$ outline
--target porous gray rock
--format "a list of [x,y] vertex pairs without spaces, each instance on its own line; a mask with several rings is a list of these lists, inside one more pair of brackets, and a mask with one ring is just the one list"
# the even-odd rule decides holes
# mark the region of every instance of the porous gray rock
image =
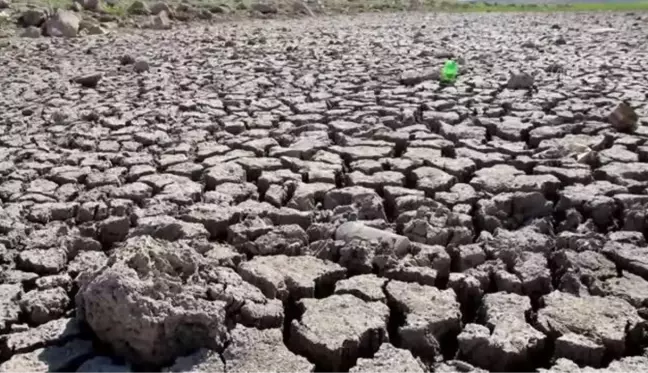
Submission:
[[[88,324],[98,338],[108,344],[119,354],[134,363],[152,366],[160,366],[193,349],[203,347],[221,349],[227,337],[227,303],[223,300],[211,300],[206,298],[206,288],[199,282],[208,275],[203,272],[205,261],[197,252],[185,244],[160,241],[145,236],[131,238],[115,251],[106,266],[95,272],[79,291],[76,297],[77,315]],[[197,290],[203,288],[202,294]]]

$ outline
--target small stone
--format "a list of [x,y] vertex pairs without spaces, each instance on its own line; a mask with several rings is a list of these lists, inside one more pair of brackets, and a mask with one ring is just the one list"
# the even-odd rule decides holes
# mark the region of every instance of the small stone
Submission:
[[509,79],[506,86],[509,89],[527,89],[533,86],[535,82],[535,78],[531,75],[525,72],[521,73],[512,74]]
[[631,133],[637,130],[638,126],[638,116],[634,109],[627,104],[622,102],[608,115],[608,121],[620,132]]
[[136,62],[135,58],[128,54],[124,54],[126,55],[122,55],[119,59],[120,64],[123,65],[128,65],[133,64]]
[[148,62],[140,59],[140,60],[135,61],[133,65],[133,71],[137,73],[141,73],[149,71],[150,66]]
[[93,74],[81,75],[76,77],[72,79],[73,82],[79,84],[84,87],[89,88],[95,88],[98,84],[101,79],[102,79],[103,75],[102,73],[91,73]]

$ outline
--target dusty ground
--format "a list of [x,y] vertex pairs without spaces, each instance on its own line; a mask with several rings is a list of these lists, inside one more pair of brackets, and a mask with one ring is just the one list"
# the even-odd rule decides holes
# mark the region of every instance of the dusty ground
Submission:
[[[127,371],[131,369],[168,369],[172,371],[411,371],[532,370],[574,371],[576,364],[615,371],[648,370],[646,326],[648,299],[648,125],[648,43],[645,15],[601,14],[455,15],[407,14],[232,23],[210,26],[177,26],[171,31],[125,31],[75,38],[6,38],[0,53],[0,149],[1,371]],[[441,86],[433,74],[450,55],[460,60],[462,74],[454,86]],[[629,105],[624,115],[608,117],[623,100]]]

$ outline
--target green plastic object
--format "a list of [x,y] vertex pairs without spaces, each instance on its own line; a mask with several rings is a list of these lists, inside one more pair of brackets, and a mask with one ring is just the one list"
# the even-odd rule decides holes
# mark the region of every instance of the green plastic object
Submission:
[[452,60],[447,60],[444,65],[441,71],[441,81],[448,83],[455,83],[458,73],[458,65],[456,61]]

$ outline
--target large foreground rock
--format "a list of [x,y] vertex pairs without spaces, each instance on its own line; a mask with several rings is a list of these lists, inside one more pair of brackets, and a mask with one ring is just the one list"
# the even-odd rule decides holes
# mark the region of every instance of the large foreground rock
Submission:
[[112,347],[116,353],[137,364],[157,366],[170,362],[177,356],[201,347],[221,349],[227,337],[226,316],[227,303],[223,300],[207,300],[207,290],[200,281],[208,275],[202,271],[206,261],[194,250],[183,243],[171,243],[146,237],[137,237],[129,240],[112,255],[107,266],[97,272],[79,291],[76,298],[78,316],[86,321],[98,338]]
[[303,313],[300,320],[293,320],[290,326],[290,338],[288,342],[291,349],[307,357],[327,371],[339,371],[351,367],[358,357],[367,357],[372,355],[378,350],[382,343],[387,341],[387,324],[389,316],[389,308],[381,302],[365,302],[351,295],[345,294],[331,296],[320,300],[312,299],[303,299],[298,302],[298,306]]

